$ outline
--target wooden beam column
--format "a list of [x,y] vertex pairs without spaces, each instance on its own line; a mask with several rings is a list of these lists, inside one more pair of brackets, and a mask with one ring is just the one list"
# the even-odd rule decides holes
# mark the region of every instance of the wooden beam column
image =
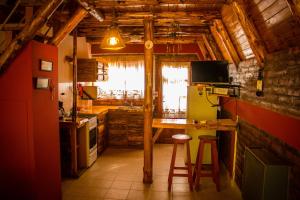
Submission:
[[266,54],[266,50],[264,45],[254,25],[250,20],[247,15],[246,12],[243,7],[240,6],[237,2],[233,2],[231,5],[232,8],[234,13],[237,17],[242,27],[249,42],[251,48],[254,54],[259,65],[259,66],[263,66],[264,64],[264,58]]
[[72,120],[76,125],[77,111],[77,32],[76,28],[73,32],[73,101],[72,116]]
[[152,132],[152,111],[153,97],[152,93],[153,87],[153,34],[153,22],[151,18],[145,18],[144,23],[144,45],[145,75],[144,110],[144,164],[143,173],[144,171],[143,182],[146,183],[152,183],[152,178],[153,172],[152,174],[153,164],[153,155]]
[[57,47],[66,36],[67,35],[78,25],[83,18],[87,15],[88,11],[86,11],[83,7],[79,6],[73,15],[63,27],[59,30],[51,41],[50,43],[56,45]]
[[48,16],[55,11],[58,7],[63,1],[64,0],[49,0],[44,5],[40,7],[35,16],[32,20],[25,24],[25,26],[21,32],[15,37],[0,57],[0,72],[4,71],[5,66],[8,62],[6,61],[13,59],[15,56],[18,50],[20,50],[22,46],[35,36],[35,34],[43,25],[46,21]]

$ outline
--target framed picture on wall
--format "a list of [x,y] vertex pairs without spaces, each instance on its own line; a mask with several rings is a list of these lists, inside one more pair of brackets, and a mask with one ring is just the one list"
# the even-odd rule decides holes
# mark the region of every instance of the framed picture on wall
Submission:
[[35,83],[35,88],[38,89],[48,89],[49,87],[49,80],[50,79],[46,78],[37,77]]
[[41,58],[40,63],[40,70],[43,71],[48,71],[49,72],[53,70],[53,63],[50,61],[42,60]]

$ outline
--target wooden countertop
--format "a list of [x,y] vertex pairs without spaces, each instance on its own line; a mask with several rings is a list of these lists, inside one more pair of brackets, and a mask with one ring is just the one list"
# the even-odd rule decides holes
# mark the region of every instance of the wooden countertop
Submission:
[[107,110],[120,110],[124,111],[133,112],[138,111],[136,112],[143,111],[142,106],[132,106],[134,107],[126,106],[92,106],[92,109],[88,110],[85,110],[83,109],[78,112],[81,114],[94,114],[98,115],[101,114],[105,114],[109,111]]
[[118,109],[119,106],[92,106],[92,109],[87,110],[83,109],[78,112],[81,114],[94,114],[98,115],[101,114],[105,114],[107,113],[109,109]]

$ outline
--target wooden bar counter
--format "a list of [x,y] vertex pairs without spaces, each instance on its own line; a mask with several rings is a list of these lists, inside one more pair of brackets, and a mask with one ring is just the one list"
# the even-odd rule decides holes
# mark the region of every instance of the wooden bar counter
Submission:
[[153,145],[159,137],[164,128],[175,129],[191,129],[210,130],[231,131],[233,131],[236,129],[237,123],[231,119],[227,119],[207,120],[203,120],[196,123],[192,120],[186,119],[168,119],[154,118],[152,123],[152,127],[154,128],[158,128],[158,129],[153,137]]

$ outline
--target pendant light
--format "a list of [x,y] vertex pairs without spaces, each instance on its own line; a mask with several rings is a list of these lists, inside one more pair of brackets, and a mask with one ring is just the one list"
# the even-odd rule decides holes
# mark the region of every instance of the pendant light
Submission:
[[113,12],[113,17],[112,24],[106,31],[104,35],[104,37],[101,43],[100,48],[104,49],[113,50],[117,50],[121,49],[125,47],[125,45],[124,41],[121,36],[120,33],[119,29],[116,23],[115,22],[115,12]]

